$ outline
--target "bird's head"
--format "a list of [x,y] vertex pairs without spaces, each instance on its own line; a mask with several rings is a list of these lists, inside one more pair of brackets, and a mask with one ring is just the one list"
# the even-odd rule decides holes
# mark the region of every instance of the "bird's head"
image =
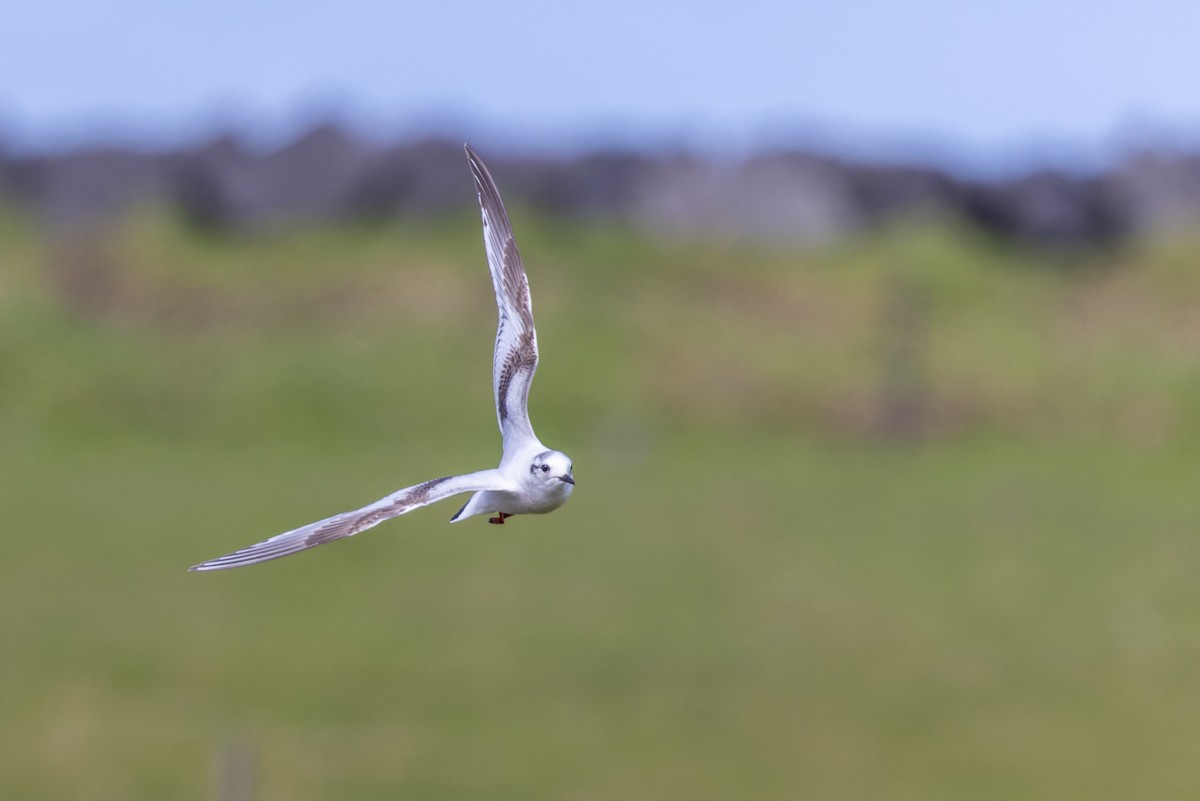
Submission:
[[575,483],[572,473],[572,462],[565,454],[559,451],[551,450],[539,454],[533,458],[530,467],[530,472],[535,481],[549,487],[558,488],[568,492]]

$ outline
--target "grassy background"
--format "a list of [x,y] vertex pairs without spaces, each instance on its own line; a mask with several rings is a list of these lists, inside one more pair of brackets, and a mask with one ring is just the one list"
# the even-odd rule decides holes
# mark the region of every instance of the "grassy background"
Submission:
[[[494,465],[499,452],[488,377],[495,312],[474,217],[427,226],[337,227],[204,237],[151,210],[115,226],[54,236],[12,213],[0,217],[0,509],[0,796],[15,799],[211,799],[240,758],[252,764],[255,799],[946,799],[1195,798],[1200,785],[1193,758],[1200,744],[1200,546],[1194,533],[1200,472],[1200,241],[1177,235],[1093,255],[1008,250],[936,221],[920,221],[812,252],[744,243],[650,241],[616,229],[562,226],[514,212],[536,302],[543,361],[531,402],[539,436],[574,457],[579,488],[568,506],[551,516],[447,526],[454,502],[418,511],[355,540],[259,567],[209,576],[184,573],[186,566],[431,477]],[[895,403],[910,411],[901,426],[887,423]]]

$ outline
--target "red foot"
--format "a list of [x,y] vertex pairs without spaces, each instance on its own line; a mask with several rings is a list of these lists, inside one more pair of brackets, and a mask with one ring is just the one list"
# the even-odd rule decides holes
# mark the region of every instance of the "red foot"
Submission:
[[499,525],[504,523],[506,518],[513,516],[512,514],[498,512],[497,515],[499,516],[489,518],[488,521],[490,523]]

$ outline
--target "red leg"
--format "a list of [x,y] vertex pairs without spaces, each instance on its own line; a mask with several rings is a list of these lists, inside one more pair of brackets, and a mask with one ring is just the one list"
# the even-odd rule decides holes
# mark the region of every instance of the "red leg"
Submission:
[[508,513],[498,512],[497,515],[499,516],[489,518],[488,521],[490,523],[499,525],[504,523],[506,518],[513,516],[514,515]]

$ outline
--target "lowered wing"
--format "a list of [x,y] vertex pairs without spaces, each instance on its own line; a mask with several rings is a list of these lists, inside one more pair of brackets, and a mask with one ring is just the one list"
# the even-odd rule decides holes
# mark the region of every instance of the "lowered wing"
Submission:
[[335,540],[352,536],[391,518],[457,494],[489,489],[497,490],[510,489],[508,483],[503,480],[498,470],[492,469],[460,476],[437,478],[399,490],[363,508],[333,516],[284,533],[230,554],[207,561],[191,567],[191,571],[209,571],[227,569],[261,563],[292,554]]

